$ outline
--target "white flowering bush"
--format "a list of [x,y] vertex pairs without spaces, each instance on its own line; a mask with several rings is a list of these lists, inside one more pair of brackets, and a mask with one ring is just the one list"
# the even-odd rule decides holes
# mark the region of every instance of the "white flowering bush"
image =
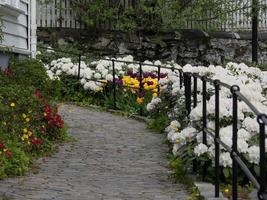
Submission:
[[[208,162],[209,169],[214,166],[214,160],[215,152],[214,141],[212,137],[207,134],[207,144],[203,144],[202,131],[202,81],[198,78],[198,100],[197,105],[191,112],[186,126],[182,127],[173,124],[176,120],[172,121],[166,129],[168,135],[168,139],[173,145],[173,154],[177,156],[182,156],[186,161],[196,160],[200,166],[204,164],[202,161]],[[230,62],[224,67],[211,65],[207,67],[194,67],[190,65],[186,65],[182,68],[184,72],[197,73],[208,77],[214,80],[217,79],[230,85],[238,85],[242,94],[262,113],[267,113],[267,100],[266,91],[267,79],[266,74],[257,68],[249,67],[243,63],[239,64]],[[251,170],[256,172],[259,164],[259,127],[255,115],[244,102],[239,101],[238,106],[238,151]],[[220,92],[220,138],[228,146],[232,147],[232,95],[229,89],[221,87]],[[207,128],[214,132],[215,126],[215,102],[214,85],[207,83],[208,98],[207,105],[207,117],[208,119]],[[223,146],[220,146],[220,165],[225,178],[230,178],[232,161],[229,153],[225,150]],[[183,93],[184,91],[175,86],[180,84],[174,82],[172,87],[177,88],[177,93]],[[172,109],[171,113],[178,112]]]
[[[110,58],[106,57],[102,59],[86,63],[81,60],[80,67],[80,75],[78,81],[79,65],[70,58],[63,57],[53,60],[47,64],[45,66],[48,76],[53,80],[59,80],[65,84],[64,92],[71,100],[73,96],[77,96],[77,100],[82,99],[78,96],[85,96],[88,92],[92,98],[93,95],[94,102],[109,107],[113,106],[112,87],[113,81],[115,78],[116,89],[117,105],[120,109],[135,113],[142,109],[146,115],[147,113],[146,107],[149,102],[148,109],[154,109],[161,100],[157,97],[159,91],[162,92],[166,89],[170,79],[177,79],[177,76],[174,76],[171,68],[177,69],[181,67],[176,64],[172,63],[163,64],[159,61],[151,62],[146,60],[142,65],[141,85],[139,75],[140,66],[138,62],[130,64],[127,62],[134,62],[133,57],[129,55],[121,58],[116,58],[114,64],[114,70],[115,77],[113,77],[113,63]],[[158,82],[158,68],[151,66],[152,64],[166,66],[170,69],[161,68],[160,79]],[[77,88],[82,90],[83,95],[77,94]],[[149,103],[152,98],[153,96],[153,101]],[[79,85],[82,87],[75,87]]]

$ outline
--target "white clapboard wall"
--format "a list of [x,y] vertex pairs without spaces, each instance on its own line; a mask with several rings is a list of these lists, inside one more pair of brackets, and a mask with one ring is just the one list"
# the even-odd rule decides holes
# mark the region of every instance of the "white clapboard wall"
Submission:
[[2,20],[3,25],[2,28],[3,36],[3,41],[0,41],[0,46],[5,47],[9,47],[13,48],[14,51],[20,53],[30,53],[31,46],[30,41],[30,18],[31,20],[30,11],[30,0],[14,0],[12,3],[8,2],[1,1],[0,4],[0,13]]
[[[79,19],[78,19],[71,6],[71,0],[37,0],[37,27],[52,27],[75,28],[85,28],[84,24],[81,24]],[[214,30],[225,31],[251,30],[251,17],[247,14],[251,12],[250,7],[252,0],[243,0],[241,4],[242,7],[246,8],[235,12],[229,13],[229,20],[226,22],[219,22],[215,20],[211,20],[207,22],[193,21],[188,21],[184,28],[193,28],[209,29],[211,26]],[[267,11],[261,11],[259,14],[259,30],[267,30]],[[123,7],[127,7],[134,4],[137,0],[120,0],[120,2]],[[102,22],[97,24],[98,28],[109,27],[107,23]],[[267,5],[267,0],[261,0],[260,3]],[[235,3],[233,0],[233,4]]]

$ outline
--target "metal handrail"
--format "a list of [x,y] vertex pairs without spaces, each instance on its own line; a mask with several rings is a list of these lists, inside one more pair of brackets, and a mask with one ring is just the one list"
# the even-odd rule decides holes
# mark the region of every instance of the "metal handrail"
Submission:
[[[103,60],[112,61],[113,81],[113,94],[114,108],[116,108],[116,100],[115,67],[115,62],[139,65],[139,72],[141,78],[142,73],[142,67],[143,65],[157,68],[159,74],[161,68],[173,70],[178,70],[180,81],[180,88],[185,87],[185,105],[188,116],[191,111],[192,102],[191,101],[192,92],[191,85],[191,78],[194,77],[193,88],[193,107],[197,107],[197,78],[202,80],[202,84],[203,88],[202,92],[203,102],[202,100],[203,108],[202,120],[203,126],[202,132],[203,136],[203,143],[207,145],[207,133],[213,137],[215,145],[215,197],[219,197],[219,145],[222,145],[231,155],[233,163],[232,169],[233,171],[233,182],[232,186],[233,200],[237,200],[238,196],[237,189],[237,173],[238,165],[254,185],[258,191],[258,198],[261,200],[267,200],[266,181],[265,137],[265,127],[267,124],[267,115],[258,111],[258,110],[240,91],[239,87],[236,85],[230,85],[219,80],[214,80],[205,76],[199,75],[201,74],[185,72],[180,68],[161,66],[162,65],[147,64],[143,62],[136,62],[117,60],[114,58],[100,58]],[[238,128],[237,124],[238,120],[237,109],[238,103],[238,99],[241,100],[256,114],[260,129],[260,182],[255,178],[246,165],[238,155],[237,144],[237,134]],[[219,93],[221,86],[231,90],[233,101],[233,146],[230,147],[221,141],[219,135],[220,126],[219,113],[219,102],[220,98]],[[215,135],[207,129],[207,89],[206,84],[207,82],[214,84],[215,90]],[[57,51],[60,52],[67,53],[79,56],[79,62],[78,79],[80,76],[80,68],[81,54],[77,54],[63,51]],[[203,174],[205,175],[207,166],[203,166]],[[140,77],[140,84],[139,91],[143,90]],[[157,79],[161,79],[159,75]],[[140,114],[142,114],[142,110],[140,110]],[[101,82],[94,80],[92,81]]]
[[[202,93],[203,101],[203,111],[202,115],[203,133],[203,144],[207,144],[206,137],[206,133],[212,136],[214,140],[215,146],[215,197],[219,197],[219,177],[220,173],[219,168],[219,145],[222,145],[231,156],[233,162],[232,167],[233,174],[232,181],[232,199],[237,200],[238,196],[237,187],[237,171],[239,166],[241,169],[253,184],[258,191],[258,198],[261,200],[267,200],[266,181],[266,164],[265,151],[265,127],[267,124],[267,115],[259,111],[240,91],[239,86],[235,85],[229,85],[218,80],[213,80],[204,76],[202,76],[196,73],[192,74],[184,71],[184,78],[189,79],[194,78],[194,89],[193,94],[197,92],[197,82],[196,77],[202,80],[203,89]],[[259,137],[260,135],[260,173],[259,180],[254,176],[240,157],[237,147],[238,115],[237,109],[238,103],[238,99],[244,102],[253,112],[257,117],[257,121],[259,125],[260,132]],[[230,89],[232,94],[233,104],[233,138],[232,136],[233,143],[232,147],[230,147],[221,141],[219,135],[220,124],[219,115],[219,92],[221,86]],[[207,121],[206,106],[206,101],[207,99],[206,94],[207,90],[206,85],[207,82],[213,83],[215,88],[215,135],[207,129],[206,125]],[[191,90],[185,84],[185,89],[186,105],[191,103]],[[197,95],[193,95],[194,102],[197,102]],[[190,81],[186,80],[183,82],[186,84],[190,83]],[[204,166],[203,172],[207,171],[206,170],[206,166]],[[194,107],[198,106],[195,103],[193,106]],[[188,109],[188,106],[185,107]]]

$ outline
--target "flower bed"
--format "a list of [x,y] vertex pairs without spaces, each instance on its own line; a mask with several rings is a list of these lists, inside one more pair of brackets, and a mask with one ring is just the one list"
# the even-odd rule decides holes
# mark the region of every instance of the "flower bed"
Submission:
[[1,82],[0,89],[0,114],[1,112],[0,123],[0,178],[3,178],[10,175],[20,175],[27,171],[33,157],[50,154],[55,148],[55,143],[63,140],[67,137],[63,128],[64,123],[60,116],[58,115],[57,106],[52,104],[50,98],[44,98],[50,92],[48,88],[51,81],[46,74],[42,64],[33,60],[25,60],[23,61],[16,61],[10,64],[10,68],[0,72],[0,78]]
[[[163,70],[159,75],[161,80],[158,82],[157,68],[146,65],[142,66],[142,73],[140,77],[139,65],[133,64],[128,65],[121,62],[115,62],[115,77],[114,77],[116,85],[116,107],[130,113],[135,113],[141,109],[145,111],[145,106],[152,98],[157,96],[159,92],[163,90],[167,82],[167,74],[172,70]],[[92,98],[93,96],[93,101],[100,105],[109,107],[113,107],[112,97],[113,78],[112,63],[113,62],[105,60],[100,60],[89,63],[87,66],[82,60],[80,67],[80,78],[79,83],[82,88],[82,94],[85,90],[87,92],[84,98],[88,98],[88,92]],[[75,95],[75,90],[77,91],[77,86],[71,93],[69,90],[73,85],[77,84],[78,70],[78,64],[72,62],[70,58],[59,58],[61,59],[54,60],[46,66],[48,76],[53,80],[60,80],[64,83],[63,90],[66,90],[65,94],[70,93],[67,98],[63,93],[63,98],[72,100]],[[127,56],[119,59],[128,62],[134,61],[132,56]],[[145,64],[153,64],[153,62],[146,61]],[[154,64],[160,64],[162,63],[160,61],[156,61]]]
[[[184,87],[180,88],[179,69],[181,69],[185,72],[197,73],[201,75],[205,75],[213,80],[217,79],[230,85],[238,85],[241,89],[242,94],[263,113],[267,113],[267,77],[262,71],[257,68],[249,67],[244,64],[230,63],[223,66],[194,67],[190,65],[186,65],[182,67],[172,62],[164,64],[159,61],[153,62],[145,61],[142,67],[142,74],[140,75],[139,64],[127,64],[120,62],[115,62],[115,73],[117,108],[121,109],[129,113],[136,113],[140,108],[146,111],[143,113],[152,119],[151,126],[158,130],[167,132],[167,138],[170,143],[173,155],[183,161],[185,169],[191,169],[193,159],[197,164],[198,168],[197,172],[201,174],[201,169],[203,165],[207,166],[207,174],[206,179],[212,181],[214,177],[214,139],[208,136],[206,145],[202,143],[202,132],[201,128],[202,118],[202,85],[200,80],[197,93],[198,99],[197,106],[192,109],[191,113],[187,116],[184,99]],[[80,80],[77,79],[78,73],[78,64],[72,63],[70,58],[62,58],[53,61],[45,66],[48,74],[51,79],[56,80],[60,79],[65,82],[70,79],[78,81],[80,85],[80,90],[86,98],[92,97],[100,105],[110,107],[113,105],[112,98],[112,85],[113,79],[112,66],[112,62],[107,60],[98,60],[88,64],[81,62]],[[238,145],[240,154],[253,173],[257,175],[259,168],[259,147],[257,146],[259,138],[257,122],[253,113],[244,102],[239,102],[238,113],[239,118],[238,123]],[[232,146],[232,118],[232,95],[230,90],[222,87],[220,91],[220,136],[223,142],[229,146]],[[220,153],[221,179],[223,183],[227,184],[231,182],[231,167],[232,161],[228,152],[221,146]],[[214,126],[215,97],[212,85],[207,84],[208,94],[207,110],[208,118],[208,128],[214,130]],[[250,183],[243,173],[239,172],[239,183],[243,185]],[[160,79],[157,74],[157,67],[153,67],[147,64],[160,65],[164,67],[169,67],[170,69],[161,69]],[[116,60],[133,62],[133,56],[127,56]]]

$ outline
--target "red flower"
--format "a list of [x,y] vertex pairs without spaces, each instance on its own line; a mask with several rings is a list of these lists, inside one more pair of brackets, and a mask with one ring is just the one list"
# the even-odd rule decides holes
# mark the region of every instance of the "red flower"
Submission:
[[44,109],[45,119],[47,119],[48,120],[52,118],[51,116],[52,112],[52,110],[51,106],[47,105],[47,107],[46,105]]
[[60,116],[61,115],[55,114],[53,119],[55,123],[58,128],[62,128],[64,123]]
[[31,139],[31,143],[35,145],[42,145],[43,143],[44,142],[40,139],[35,137]]
[[55,125],[55,121],[52,119],[51,118],[48,122],[48,126],[51,128],[53,128]]
[[10,157],[8,158],[13,157],[13,153],[12,152],[8,150],[7,152],[6,150],[6,153],[7,157]]
[[1,141],[0,143],[0,148],[3,149],[4,147],[4,145]]
[[38,89],[36,89],[34,93],[35,96],[42,102],[44,102],[45,99],[43,95],[42,97],[41,91]]
[[13,73],[11,69],[9,68],[7,68],[3,71],[4,75],[8,76],[12,76]]

